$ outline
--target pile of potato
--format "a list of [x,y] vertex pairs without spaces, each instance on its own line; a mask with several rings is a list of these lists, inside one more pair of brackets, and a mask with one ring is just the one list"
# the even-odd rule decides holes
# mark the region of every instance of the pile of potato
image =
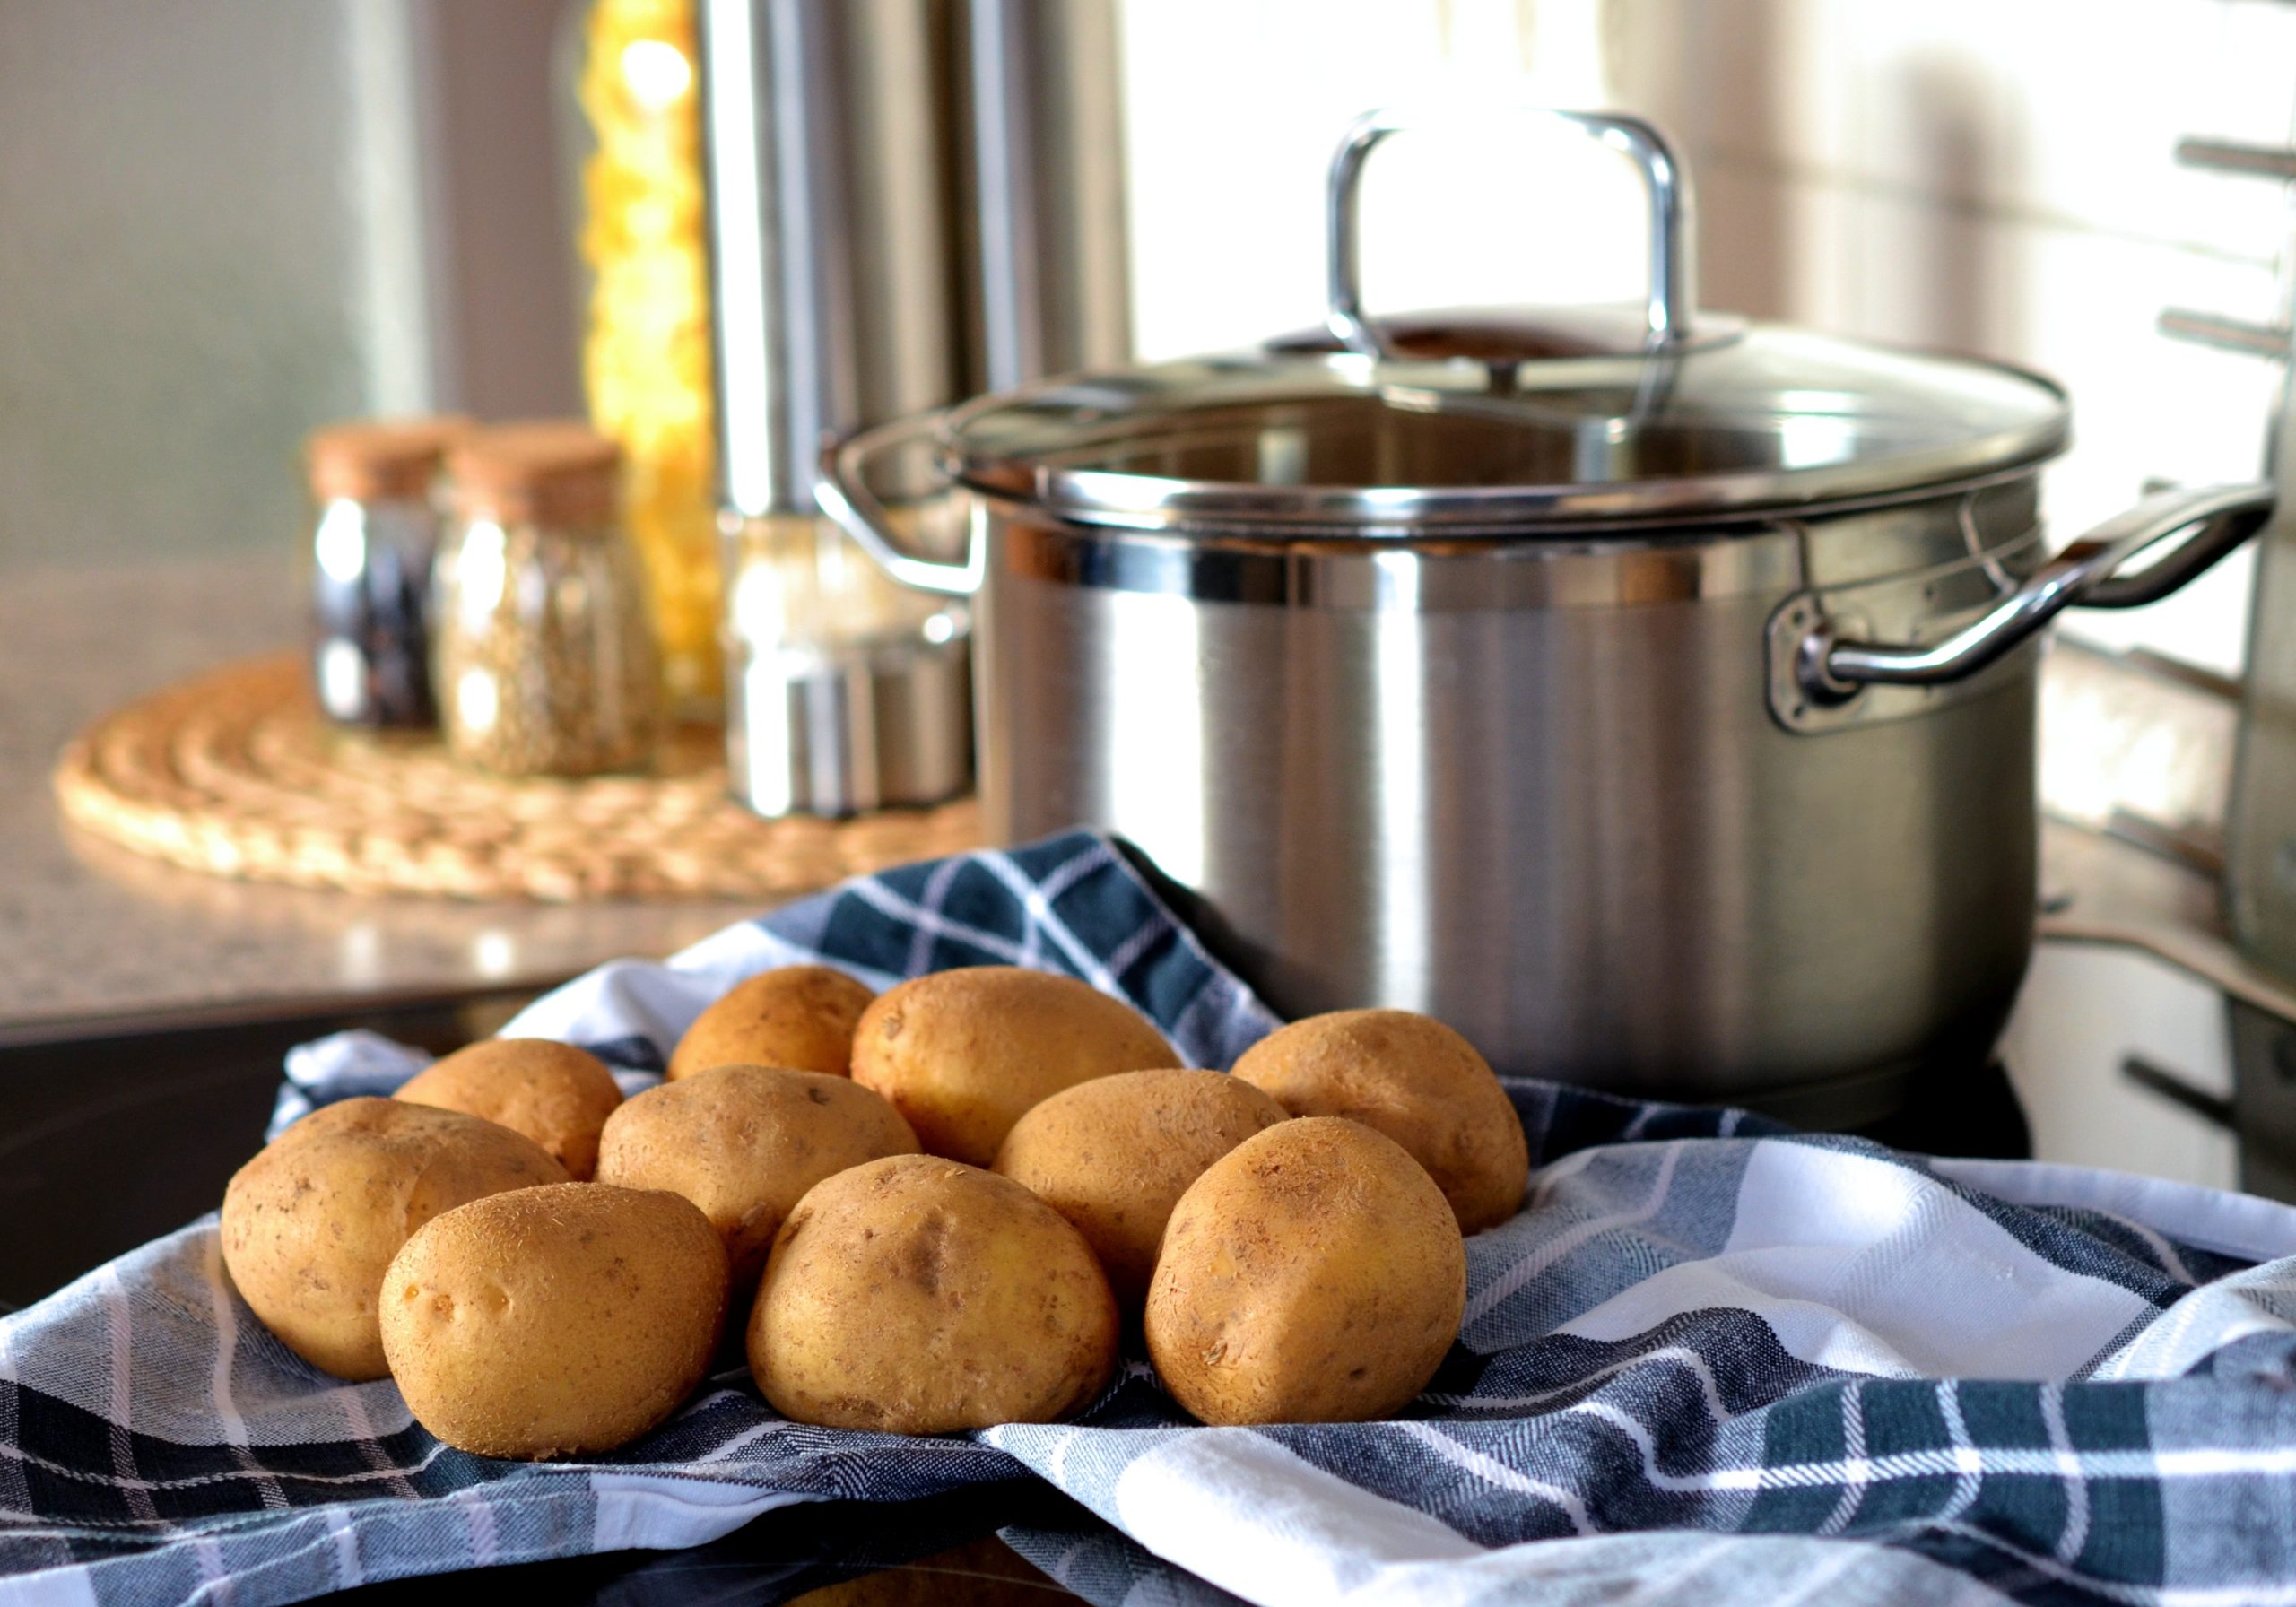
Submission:
[[1207,1424],[1357,1420],[1392,1415],[1428,1384],[1457,1333],[1466,1287],[1463,1237],[1510,1217],[1528,1181],[1524,1132],[1491,1069],[1459,1035],[1431,1019],[1391,1010],[1343,1011],[1282,1029],[1223,1073],[1191,1070],[1137,1012],[1074,979],[1000,966],[934,973],[877,995],[832,969],[772,970],[737,986],[692,1023],[659,1086],[624,1101],[604,1064],[550,1040],[492,1039],[448,1055],[387,1099],[328,1105],[291,1127],[232,1177],[222,1206],[222,1258],[246,1301],[283,1344],[344,1379],[396,1378],[415,1419],[446,1443],[482,1455],[535,1459],[610,1451],[666,1420],[710,1372],[733,1313],[746,1310],[746,1359],[763,1398],[792,1420],[916,1435],[1063,1418],[1089,1405],[1112,1376],[1123,1333],[1138,1332],[1168,1392]]

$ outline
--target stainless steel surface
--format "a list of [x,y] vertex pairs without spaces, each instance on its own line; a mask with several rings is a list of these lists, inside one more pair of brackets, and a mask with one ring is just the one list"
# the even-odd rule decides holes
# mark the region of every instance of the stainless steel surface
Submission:
[[[1888,1109],[1920,1070],[1978,1054],[2001,1023],[2022,971],[2033,908],[2033,682],[2029,666],[1999,666],[1967,698],[1915,718],[1804,739],[1769,719],[1761,638],[1779,593],[1637,592],[1627,578],[1676,544],[1774,553],[1792,589],[1798,531],[1716,539],[1683,530],[1637,552],[1571,552],[1533,542],[1395,547],[1326,544],[1298,556],[1290,589],[1221,599],[1115,584],[1121,573],[1088,556],[1065,569],[1046,560],[1062,544],[1156,542],[1082,529],[1001,500],[987,505],[988,575],[981,605],[982,792],[992,835],[1015,840],[1083,820],[1126,837],[1171,881],[1210,942],[1287,1014],[1374,1003],[1427,1010],[1455,1024],[1504,1068],[1683,1097],[1752,1099],[1815,1122],[1853,1123]],[[1935,551],[1961,552],[1956,498],[1926,507],[1844,516],[1822,537],[1856,546],[1859,525],[1926,517]],[[1556,587],[1540,571],[1593,560],[1615,567],[1612,587]]]
[[[2123,603],[2179,584],[2251,528],[2269,493],[2249,486],[2152,504],[2051,568],[2039,532],[2038,470],[2067,439],[2063,393],[2020,371],[1754,326],[1651,343],[1652,325],[1680,333],[1687,271],[1660,254],[1652,302],[1625,356],[1556,319],[1384,321],[1392,358],[1304,345],[1066,378],[868,431],[824,454],[821,504],[905,579],[952,593],[975,590],[982,799],[990,832],[1014,840],[1084,821],[1128,838],[1167,879],[1209,942],[1285,1014],[1377,1003],[1430,1011],[1457,1026],[1502,1068],[1647,1093],[1748,1101],[1815,1125],[1856,1125],[1889,1113],[1925,1072],[1982,1062],[2024,973],[2035,904],[2035,626],[2073,595]],[[1352,166],[1391,118],[1359,124],[1334,173],[1336,329],[1369,342],[1352,291]],[[965,561],[918,550],[899,523],[939,482],[970,509]],[[1952,686],[1879,685],[1822,701],[1800,680],[1796,654],[1814,639],[1851,669]],[[2198,520],[2195,534],[2141,577],[2119,571]],[[1654,205],[1671,206],[1673,162],[1654,155]],[[1463,335],[1447,358],[1424,331]]]
[[2292,328],[2284,324],[2266,324],[2200,310],[2170,308],[2160,313],[2156,325],[2161,334],[2213,349],[2283,361],[2289,357],[2292,342]]
[[[1522,107],[1486,112],[1484,118],[1500,124],[1557,122],[1579,128],[1636,161],[1648,195],[1648,280],[1641,339],[1654,346],[1685,336],[1697,311],[1694,263],[1694,213],[1690,179],[1663,133],[1641,118],[1622,114]],[[1426,117],[1390,109],[1366,113],[1351,126],[1332,160],[1326,183],[1328,328],[1344,348],[1377,360],[1393,355],[1383,334],[1364,314],[1360,286],[1360,178],[1364,164],[1375,146],[1394,134],[1432,125],[1456,130],[1464,119],[1456,110]]]
[[921,591],[966,596],[979,589],[982,552],[977,540],[967,542],[965,559],[957,562],[912,551],[899,532],[900,523],[873,485],[872,465],[883,457],[934,440],[942,420],[937,413],[914,415],[826,445],[819,461],[815,496],[821,510],[860,545],[896,581]]
[[[817,443],[857,424],[938,405],[962,393],[965,366],[956,189],[959,155],[949,16],[941,0],[704,0],[700,30],[724,512],[731,547],[751,525],[789,520],[813,555],[732,578],[729,591],[781,579],[787,595],[770,607],[730,605],[726,621],[728,769],[734,795],[768,816],[801,811],[835,816],[884,805],[935,802],[961,788],[970,771],[963,688],[965,638],[870,641],[883,610],[849,589],[816,582],[843,567],[840,536],[809,521]],[[773,621],[769,633],[752,630],[761,612]]]
[[[1011,385],[1059,368],[1124,361],[1130,350],[1114,0],[704,0],[700,28],[720,440],[727,539],[738,544],[759,522],[813,516],[815,462],[822,443],[853,429],[944,404],[978,384]],[[780,564],[739,584],[786,583],[783,601],[727,615],[729,765],[735,794],[762,812],[838,813],[944,799],[970,778],[962,612],[906,610]],[[823,578],[843,570],[850,547],[832,525],[815,523],[809,535]]]
[[970,0],[963,7],[970,195],[971,331],[967,390],[1001,390],[1049,374],[1120,365],[1132,354],[1118,18],[1113,0]]
[[[1271,534],[1413,540],[1437,529],[1459,535],[1625,534],[1702,516],[1758,523],[1760,516],[1924,499],[1936,490],[2015,472],[2063,448],[2067,411],[2057,387],[2014,369],[1848,343],[1759,325],[1727,344],[1676,356],[1528,360],[1508,365],[1420,360],[1372,363],[1354,354],[1239,352],[1047,382],[965,404],[937,418],[900,421],[833,446],[822,455],[821,504],[861,541],[900,544],[865,508],[874,502],[871,466],[929,441],[944,474],[979,491],[1029,500],[1079,523],[1246,540]],[[900,570],[911,584],[960,591],[972,579],[964,562]],[[930,489],[914,471],[903,476],[909,499]]]
[[962,393],[953,214],[954,162],[942,8],[932,0],[704,0],[699,11],[720,461],[727,508],[746,516],[813,511],[813,463],[822,439],[858,425],[939,405]]
[[[1846,703],[1867,685],[1938,686],[1963,680],[2029,641],[2066,606],[2128,607],[2160,600],[2214,564],[2257,531],[2273,512],[2276,491],[2268,482],[2161,491],[2099,526],[1970,621],[1934,642],[1885,645],[1845,635],[1848,627],[1830,618],[1823,595],[1792,604],[1811,615],[1798,639],[1789,645],[1802,697],[1821,703]],[[2185,538],[2147,567],[2123,573],[2179,535]]]
[[969,637],[958,633],[937,644],[918,637],[872,645],[817,644],[746,662],[730,695],[745,714],[728,727],[728,760],[736,793],[768,817],[796,812],[838,817],[891,806],[934,803],[961,794],[973,779],[969,724],[971,692]]

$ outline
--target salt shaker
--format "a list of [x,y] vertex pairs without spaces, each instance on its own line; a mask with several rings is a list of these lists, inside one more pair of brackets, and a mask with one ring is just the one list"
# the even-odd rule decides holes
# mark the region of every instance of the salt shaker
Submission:
[[336,723],[361,726],[420,728],[435,724],[436,709],[430,672],[429,584],[441,524],[434,490],[447,445],[469,429],[465,419],[442,417],[344,423],[318,430],[307,442],[306,465],[317,516],[313,532],[314,684],[322,711]]
[[736,798],[768,818],[800,812],[835,817],[879,809],[937,803],[962,792],[971,782],[970,612],[959,600],[915,591],[893,580],[823,517],[768,516],[726,520],[726,724],[730,786]]
[[540,422],[483,430],[460,442],[448,456],[456,507],[434,568],[435,665],[442,732],[457,757],[501,774],[575,776],[642,768],[650,759],[662,725],[662,687],[642,565],[622,522],[620,448],[584,424]]

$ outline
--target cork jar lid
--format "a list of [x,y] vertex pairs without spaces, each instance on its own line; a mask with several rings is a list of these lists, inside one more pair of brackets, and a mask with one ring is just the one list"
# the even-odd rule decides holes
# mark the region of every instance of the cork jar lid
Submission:
[[319,429],[306,441],[306,463],[312,494],[322,500],[344,499],[363,501],[414,499],[426,495],[450,446],[471,431],[472,421],[458,415],[347,421]]
[[507,521],[580,525],[608,521],[618,512],[622,453],[616,442],[578,421],[546,421],[502,425],[476,430],[455,444],[448,457],[457,506],[464,517]]

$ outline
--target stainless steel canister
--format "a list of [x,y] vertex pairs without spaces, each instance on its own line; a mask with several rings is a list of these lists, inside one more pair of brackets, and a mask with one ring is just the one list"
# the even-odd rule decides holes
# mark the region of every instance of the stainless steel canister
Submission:
[[[982,796],[992,832],[1018,839],[1082,821],[1119,833],[1162,874],[1216,949],[1286,1014],[1378,1003],[1433,1012],[1507,1069],[1654,1095],[1750,1102],[1815,1125],[1858,1125],[1900,1106],[1926,1070],[1965,1067],[1991,1047],[2028,963],[2035,894],[2034,708],[2039,630],[2066,604],[2126,605],[2161,595],[2244,540],[2272,505],[2266,486],[2166,492],[2051,557],[2039,526],[2038,473],[2068,439],[2065,397],[2045,379],[1988,363],[1878,348],[1692,310],[1686,176],[1657,130],[1620,115],[1538,113],[1583,126],[1639,161],[1652,203],[1650,293],[1631,311],[1374,321],[1355,293],[1354,190],[1363,156],[1401,121],[1376,113],[1352,130],[1333,169],[1331,333],[1322,342],[1058,380],[856,438],[825,458],[822,499],[907,582],[977,595]],[[883,473],[929,452],[970,496],[971,547],[961,566],[904,551]]]
[[1128,348],[1111,0],[702,0],[700,14],[719,440],[725,493],[729,767],[735,793],[764,813],[840,813],[950,797],[970,783],[970,606],[892,582],[818,512],[813,467],[823,439],[1062,366],[1121,361]]

